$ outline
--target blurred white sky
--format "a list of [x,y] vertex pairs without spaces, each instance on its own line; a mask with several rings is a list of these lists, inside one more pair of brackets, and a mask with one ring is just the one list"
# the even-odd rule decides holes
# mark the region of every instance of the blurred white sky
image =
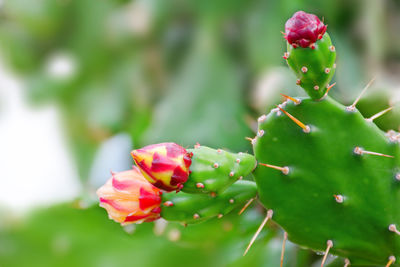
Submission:
[[53,106],[49,106],[38,109],[29,107],[24,98],[22,87],[17,78],[10,74],[5,68],[0,58],[0,205],[20,213],[31,207],[39,205],[45,205],[74,198],[80,191],[77,172],[67,148],[57,109]]

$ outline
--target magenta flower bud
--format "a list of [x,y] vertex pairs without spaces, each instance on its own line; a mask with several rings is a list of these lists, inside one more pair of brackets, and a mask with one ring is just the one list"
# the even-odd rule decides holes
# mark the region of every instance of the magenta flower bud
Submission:
[[286,22],[285,27],[285,39],[295,48],[299,46],[304,48],[309,47],[313,48],[314,44],[317,40],[321,39],[326,31],[327,26],[323,24],[316,15],[310,14],[303,11],[298,11]]

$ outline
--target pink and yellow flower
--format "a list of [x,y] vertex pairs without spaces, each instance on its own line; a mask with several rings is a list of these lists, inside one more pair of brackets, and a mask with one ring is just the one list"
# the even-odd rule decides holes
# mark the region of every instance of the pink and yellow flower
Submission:
[[166,191],[179,191],[187,180],[190,172],[189,168],[191,164],[191,160],[192,154],[187,152],[184,148],[174,143],[163,143],[151,145],[132,151],[132,156],[137,166],[138,166],[145,177],[150,183],[159,188]]
[[97,194],[100,200],[100,206],[106,209],[110,218],[111,219],[124,225],[126,224],[135,223],[150,222],[160,218],[160,214],[161,210],[160,205],[161,203],[160,190],[148,182],[141,173],[138,168],[134,167],[132,170],[115,173],[114,172],[108,182],[97,190]]

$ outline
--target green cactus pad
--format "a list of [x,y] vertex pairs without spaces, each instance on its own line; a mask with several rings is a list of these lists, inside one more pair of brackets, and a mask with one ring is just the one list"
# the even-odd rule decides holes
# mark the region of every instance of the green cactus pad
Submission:
[[182,191],[189,193],[212,193],[219,194],[239,179],[243,178],[252,172],[256,165],[256,161],[254,156],[246,153],[231,153],[221,149],[214,149],[204,146],[197,146],[196,148],[186,150],[190,153],[193,153],[192,162],[190,169],[191,172],[187,181],[184,185]]
[[[281,105],[286,111],[310,127],[310,132],[306,133],[287,116],[277,109],[259,118],[259,129],[265,133],[254,140],[254,150],[257,162],[290,168],[287,174],[279,170],[259,165],[254,173],[261,201],[265,207],[274,211],[274,220],[286,230],[291,241],[315,250],[322,251],[326,249],[328,239],[334,243],[330,253],[349,258],[352,266],[360,265],[364,266],[386,264],[389,257],[393,255],[400,261],[400,236],[388,228],[392,223],[400,230],[400,147],[397,141],[392,140],[387,136],[372,122],[365,120],[357,110],[349,111],[345,107],[328,97],[320,102],[304,99],[297,106],[291,101]],[[394,157],[372,155],[367,151],[383,153]]]
[[201,222],[216,217],[220,217],[230,212],[234,209],[244,206],[250,199],[255,197],[257,192],[257,188],[255,183],[250,181],[237,181],[222,193],[214,197],[207,194],[189,194],[184,192],[174,193],[174,192],[162,194],[162,200],[161,217],[167,220],[181,222],[187,224]]
[[313,49],[308,47],[304,48],[300,47],[294,48],[288,42],[287,47],[288,51],[284,56],[287,60],[288,65],[295,73],[298,79],[297,82],[307,93],[313,100],[321,99],[326,93],[328,84],[331,80],[334,74],[336,66],[335,67],[336,52],[328,33],[325,33],[322,39],[315,42],[315,48]]

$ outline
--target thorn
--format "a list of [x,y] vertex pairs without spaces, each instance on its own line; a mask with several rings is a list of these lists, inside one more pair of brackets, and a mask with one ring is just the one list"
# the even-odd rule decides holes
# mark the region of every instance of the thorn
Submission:
[[217,153],[222,153],[222,150],[221,149],[217,149]]
[[283,56],[283,57],[286,61],[288,59],[290,54],[288,53],[290,52],[285,52]]
[[211,192],[210,195],[212,197],[216,197],[216,193],[215,192]]
[[374,77],[374,78],[370,80],[370,81],[364,88],[360,94],[356,99],[351,106],[346,107],[346,110],[349,111],[354,111],[357,104],[363,95],[373,82],[375,81],[376,77]]
[[395,179],[399,181],[400,181],[400,173],[398,173],[395,175]]
[[319,90],[319,86],[317,85],[316,84],[313,88],[315,89],[313,90]]
[[354,148],[353,152],[358,155],[361,155],[366,154],[379,156],[391,158],[394,158],[394,156],[383,154],[381,153],[368,151],[364,150],[358,146]]
[[214,163],[213,166],[214,168],[218,168],[219,166],[219,164],[218,163]]
[[196,149],[200,148],[201,145],[197,142],[196,143],[194,146],[195,150]]
[[325,68],[324,72],[327,74],[331,73],[330,72],[330,68]]
[[323,267],[325,263],[330,250],[333,246],[333,242],[330,240],[327,241],[327,246],[323,259],[321,263],[321,267]]
[[254,145],[256,141],[256,138],[245,137],[246,140],[250,141],[252,145]]
[[305,133],[309,133],[310,132],[310,128],[309,126],[304,124],[296,118],[286,111],[280,107],[281,106],[275,105],[284,113],[293,121],[299,126],[302,128]]
[[305,66],[304,65],[301,69],[302,72],[305,73],[308,71],[308,68]]
[[299,79],[297,79],[296,82],[297,85],[300,85],[301,84],[301,80]]
[[200,217],[200,215],[196,213],[193,215],[193,219],[199,219]]
[[365,121],[372,122],[376,119],[388,112],[394,108],[392,107],[390,107],[386,109],[381,111],[374,115],[369,118],[365,119],[367,120]]
[[262,137],[264,135],[265,131],[263,130],[259,130],[257,134],[258,137]]
[[331,52],[335,52],[335,46],[331,45],[329,48],[329,49]]
[[308,46],[312,49],[315,49],[315,43],[313,43]]
[[266,167],[271,168],[278,170],[280,170],[283,174],[288,175],[290,170],[289,167],[286,166],[282,167],[277,166],[263,163],[258,163],[258,164]]
[[244,256],[246,255],[256,239],[259,234],[265,225],[268,221],[268,220],[272,218],[273,214],[273,210],[268,210],[265,218],[257,230],[255,234],[251,240],[245,251],[243,255]]
[[344,267],[348,267],[350,264],[350,260],[346,258],[345,260],[345,264]]
[[297,105],[298,105],[302,102],[301,101],[300,99],[297,99],[287,95],[281,93],[282,96],[287,99],[292,101]]
[[217,218],[218,216],[218,219],[221,219],[223,216],[223,214],[218,214]]
[[162,204],[165,206],[170,207],[174,205],[172,201],[167,201]]
[[244,206],[239,212],[238,215],[241,215],[249,206],[255,199],[256,198],[251,198]]
[[241,161],[238,157],[236,160],[236,164],[237,162],[239,164]]
[[389,267],[390,266],[396,261],[396,258],[394,256],[390,256],[389,259],[389,260],[385,267]]
[[204,188],[204,184],[202,183],[197,183],[196,186],[198,188]]
[[281,256],[280,267],[284,266],[283,265],[284,257],[285,250],[285,246],[287,238],[287,232],[284,232],[284,237],[282,245]]
[[336,82],[331,85],[328,85],[326,93],[326,96],[331,89],[332,88],[336,85]]
[[400,235],[400,230],[399,232],[395,224],[390,224],[388,228],[389,230],[390,231],[396,233],[398,235]]
[[341,195],[333,195],[337,203],[343,203],[344,199],[345,198]]
[[234,203],[234,199],[232,197],[230,200],[229,198],[229,203],[232,204]]
[[230,177],[233,177],[234,176],[234,172],[232,170],[229,174]]
[[237,179],[240,180],[244,179],[243,178],[243,176],[241,176]]
[[285,35],[287,34],[282,31],[280,31],[283,36],[287,36]]
[[266,115],[265,114],[263,115],[258,118],[258,122],[260,122],[260,123],[265,121],[266,119]]

